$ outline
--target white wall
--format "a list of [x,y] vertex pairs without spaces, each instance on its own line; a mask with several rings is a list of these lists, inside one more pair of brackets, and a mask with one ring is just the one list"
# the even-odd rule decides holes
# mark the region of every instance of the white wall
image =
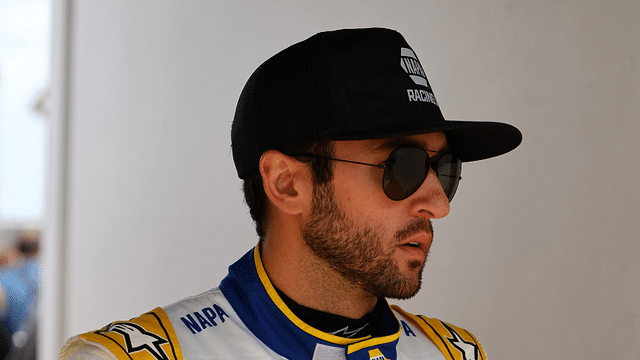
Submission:
[[54,6],[53,142],[46,257],[48,279],[45,290],[41,356],[51,359],[65,338],[217,286],[228,265],[257,242],[240,190],[231,158],[229,130],[239,92],[253,70],[274,53],[319,31],[344,27],[381,26],[398,29],[418,53],[446,117],[451,119],[494,120],[515,124],[525,134],[522,146],[504,157],[465,165],[462,182],[448,218],[435,222],[436,237],[421,294],[401,305],[410,311],[440,318],[474,331],[492,359],[640,359],[640,246],[637,216],[640,212],[640,58],[640,6],[636,0],[589,1],[573,0],[522,2],[499,0],[476,2],[454,1],[325,1],[321,2],[267,1],[57,1]]

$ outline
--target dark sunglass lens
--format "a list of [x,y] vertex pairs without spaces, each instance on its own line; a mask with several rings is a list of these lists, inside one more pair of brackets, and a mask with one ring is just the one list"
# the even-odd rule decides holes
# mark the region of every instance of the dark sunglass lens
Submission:
[[408,148],[399,148],[393,151],[388,157],[383,178],[383,186],[386,196],[393,200],[402,200],[410,196],[420,187],[427,175],[428,169],[427,163],[428,159],[428,155],[423,149],[407,147]]
[[462,163],[458,158],[450,154],[445,154],[438,161],[436,171],[440,182],[444,191],[447,196],[450,202],[454,196],[461,178],[461,173]]

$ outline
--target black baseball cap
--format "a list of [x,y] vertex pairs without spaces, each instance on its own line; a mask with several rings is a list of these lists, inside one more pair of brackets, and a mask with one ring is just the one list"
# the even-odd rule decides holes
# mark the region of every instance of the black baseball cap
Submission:
[[364,28],[321,32],[278,53],[259,66],[248,80],[239,98],[231,132],[233,158],[240,179],[258,169],[260,158],[265,151],[272,149],[285,153],[292,153],[321,140],[358,140],[394,137],[444,131],[451,151],[462,161],[473,161],[494,157],[513,150],[521,143],[522,135],[518,129],[508,124],[485,121],[453,121],[444,119],[423,68],[416,55],[399,32],[382,28]]

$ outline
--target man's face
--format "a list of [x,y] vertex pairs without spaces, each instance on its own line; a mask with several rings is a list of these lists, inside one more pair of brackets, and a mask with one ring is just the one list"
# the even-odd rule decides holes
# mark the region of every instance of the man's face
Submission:
[[[420,290],[422,273],[433,237],[433,233],[430,219],[443,217],[448,214],[449,204],[434,171],[430,170],[429,174],[418,191],[402,201],[394,201],[387,198],[382,189],[382,169],[350,163],[334,162],[334,177],[332,182],[314,187],[313,208],[303,230],[303,239],[313,253],[347,281],[374,296],[405,299],[413,296]],[[432,133],[401,138],[355,141],[340,141],[335,144],[335,158],[382,165],[391,151],[401,146],[413,146],[436,151],[446,151],[446,139],[443,133]],[[436,152],[429,156],[437,156]]]

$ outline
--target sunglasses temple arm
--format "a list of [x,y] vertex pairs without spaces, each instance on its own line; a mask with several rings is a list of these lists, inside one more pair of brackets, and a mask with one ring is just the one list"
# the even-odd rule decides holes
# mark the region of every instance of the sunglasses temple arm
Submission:
[[293,154],[289,154],[292,156],[301,156],[319,158],[336,161],[344,162],[363,165],[371,166],[383,169],[387,169],[385,165],[379,165],[373,164],[354,161],[349,160],[339,159],[328,157],[312,154],[300,154],[297,153]]

